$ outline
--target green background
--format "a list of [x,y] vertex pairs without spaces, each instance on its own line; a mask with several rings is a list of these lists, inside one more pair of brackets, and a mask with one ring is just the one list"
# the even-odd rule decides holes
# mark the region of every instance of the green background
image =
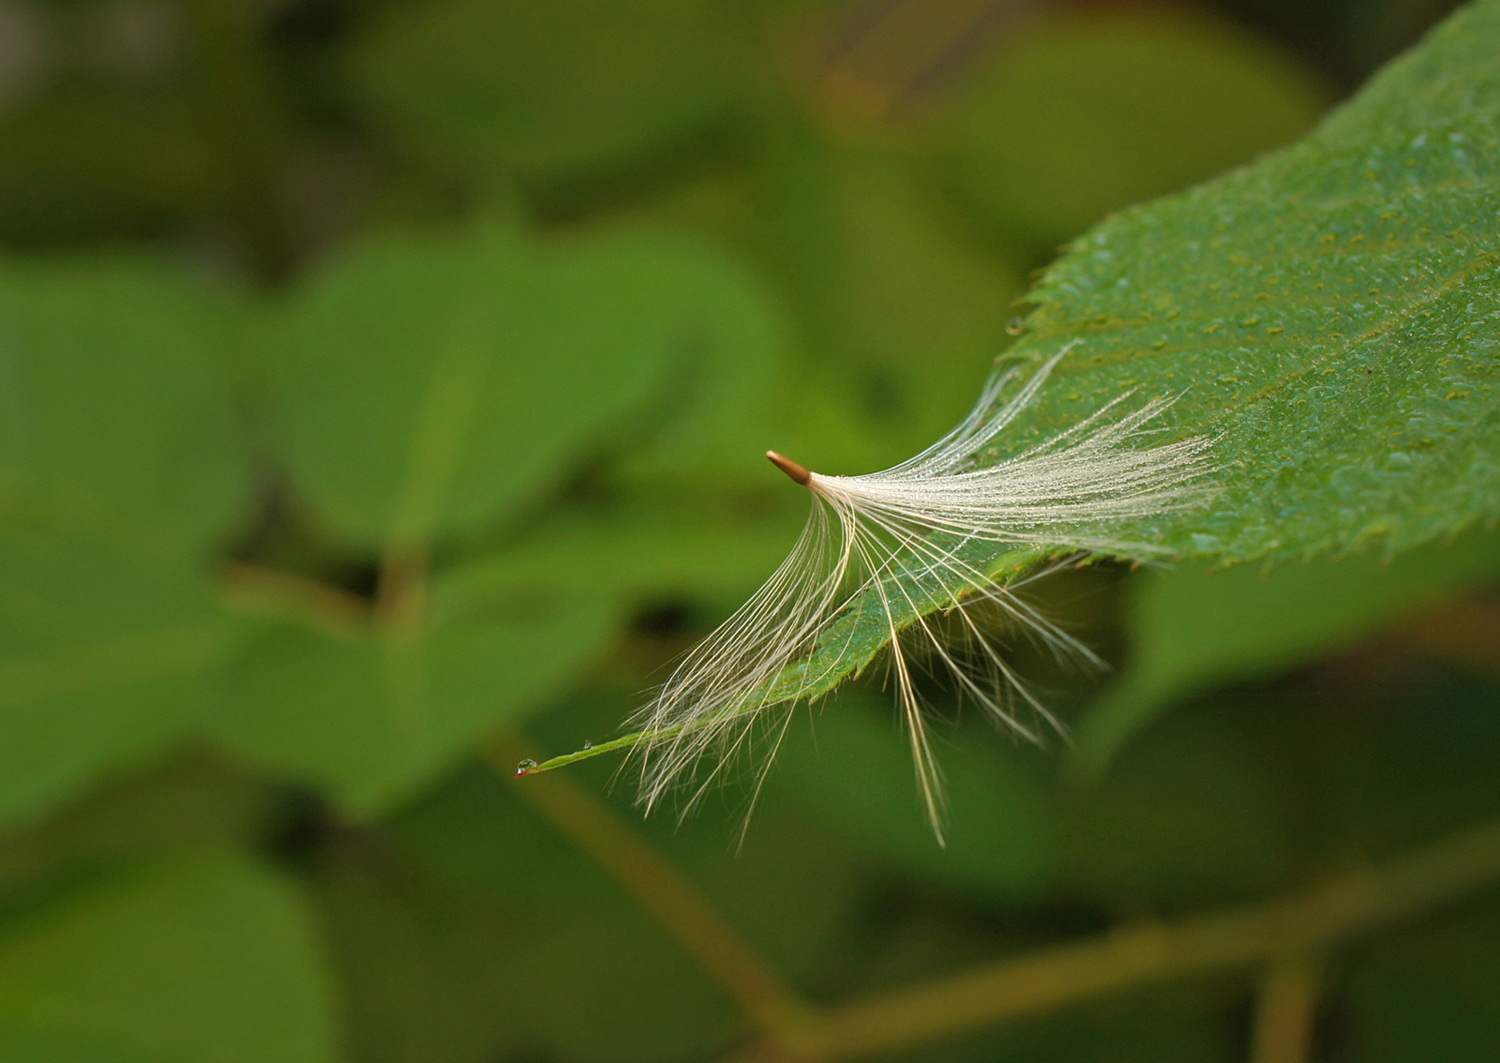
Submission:
[[[1500,564],[1496,384],[1500,361],[1500,4],[1479,2],[1354,93],[1453,6],[1409,0],[1184,4],[761,0],[0,0],[0,1058],[28,1063],[635,1063],[730,1059],[1114,1061],[1490,1060],[1500,1039],[1500,875],[1429,865],[1405,920],[1161,979],[1147,966],[1099,994],[1065,971],[1048,1007],[992,995],[967,1023],[940,992],[944,976],[1163,928],[1357,879],[1500,816]],[[1028,593],[1112,666],[1087,674],[1014,637],[1015,666],[1073,731],[1039,750],[1000,734],[936,677],[924,682],[952,801],[948,846],[931,838],[881,665],[798,717],[746,827],[753,763],[686,820],[634,810],[629,766],[607,756],[518,781],[515,763],[610,740],[675,659],[754,591],[795,540],[808,500],[759,456],[770,446],[829,474],[874,471],[911,456],[964,416],[999,355],[1038,360],[1072,337],[1085,340],[1002,445],[1018,449],[1119,394],[1180,394],[1167,429],[1219,435],[1214,501],[1130,531],[1176,552],[1176,564],[1142,568],[1111,558],[1037,582]],[[931,987],[930,1023],[861,1049],[837,1016]],[[787,1009],[759,1008],[733,973],[764,969]],[[1277,995],[1283,970],[1307,975],[1299,995]],[[1291,1040],[1268,1033],[1290,998]]]

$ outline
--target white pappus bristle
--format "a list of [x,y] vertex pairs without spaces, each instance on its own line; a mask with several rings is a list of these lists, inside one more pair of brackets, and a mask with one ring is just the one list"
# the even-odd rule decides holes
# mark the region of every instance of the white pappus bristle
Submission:
[[[737,754],[746,753],[765,716],[776,715],[766,764],[779,745],[802,694],[832,672],[798,675],[788,670],[811,656],[831,627],[857,601],[873,594],[888,629],[891,670],[927,813],[940,842],[945,818],[942,785],[901,629],[919,637],[965,693],[1019,733],[1038,741],[1041,735],[1010,711],[1019,698],[1040,721],[1062,728],[1018,679],[968,611],[982,602],[1060,653],[1096,662],[1094,655],[1015,593],[1022,581],[992,582],[962,558],[963,548],[977,542],[1148,558],[1165,554],[1153,545],[1114,538],[1110,529],[1122,522],[1203,502],[1211,441],[1197,436],[1159,446],[1143,446],[1171,398],[1155,398],[1122,413],[1128,392],[1066,430],[1015,456],[980,468],[979,456],[1037,395],[1050,373],[1076,342],[1050,358],[1008,399],[1019,368],[996,373],[972,413],[948,435],[919,455],[886,471],[860,476],[818,475],[771,451],[767,456],[812,495],[812,513],[792,553],[750,600],[687,656],[635,720],[643,736],[634,749],[643,771],[641,802],[650,810],[671,791],[686,790],[690,809]],[[956,615],[970,649],[960,661],[932,624],[934,606]],[[821,646],[834,670],[839,657]]]

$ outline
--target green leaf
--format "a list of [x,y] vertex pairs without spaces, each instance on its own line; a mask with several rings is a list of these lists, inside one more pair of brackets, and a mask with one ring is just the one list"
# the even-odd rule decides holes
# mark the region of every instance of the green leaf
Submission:
[[[836,468],[835,461],[897,461],[929,442],[967,412],[990,367],[994,353],[1007,343],[1006,322],[1025,286],[1023,271],[1010,262],[977,249],[910,160],[872,149],[836,148],[784,133],[767,170],[775,210],[765,210],[780,225],[776,247],[809,333],[803,362],[813,370],[793,394],[804,413],[826,395],[843,409],[815,410],[800,434],[810,436],[794,455],[824,472],[863,472],[871,468]],[[856,446],[838,446],[826,423],[852,414],[865,430]]]
[[1087,716],[1076,737],[1074,768],[1090,776],[1098,773],[1122,743],[1172,701],[1237,681],[1274,675],[1352,643],[1403,615],[1500,572],[1500,534],[1473,532],[1448,545],[1429,545],[1386,561],[1371,552],[1329,563],[1283,566],[1267,573],[1249,565],[1216,572],[1196,565],[1137,577],[1126,620],[1133,642],[1130,665],[1117,686]]
[[536,708],[569,680],[608,639],[616,620],[610,599],[599,595],[570,595],[538,576],[510,583],[508,594],[469,595],[449,606],[449,589],[440,581],[434,590],[435,606],[423,628],[410,632],[376,630],[342,640],[287,627],[267,627],[222,675],[226,708],[213,728],[232,747],[270,767],[328,786],[347,807],[366,815],[406,797],[462,756],[474,740]]
[[[1343,847],[1376,858],[1401,853],[1437,837],[1500,816],[1500,789],[1494,786],[1494,765],[1500,761],[1500,688],[1463,669],[1414,668],[1422,654],[1403,653],[1400,644],[1377,644],[1336,661],[1301,687],[1322,701],[1293,697],[1291,718],[1284,726],[1283,749],[1296,749],[1303,764],[1302,804],[1326,809],[1322,817]],[[1296,691],[1296,683],[1277,686]],[[1330,692],[1329,677],[1338,683]]]
[[787,511],[724,513],[733,500],[710,498],[722,511],[673,512],[665,505],[645,513],[622,513],[606,519],[560,520],[544,525],[526,540],[488,558],[452,569],[445,577],[446,595],[455,608],[479,609],[512,596],[515,588],[545,572],[548,584],[571,593],[635,604],[666,600],[677,594],[714,599],[751,591],[776,566],[798,534],[802,512],[796,512],[794,524]]
[[230,216],[243,192],[243,177],[213,138],[214,127],[205,114],[204,100],[188,93],[151,91],[153,78],[127,87],[112,78],[107,85],[56,84],[16,108],[10,99],[0,127],[0,231],[8,240],[30,244],[139,234],[185,218]]
[[134,541],[144,550],[168,559],[186,550],[199,551],[222,532],[243,502],[248,466],[225,380],[234,319],[228,300],[159,263],[107,258],[22,264],[0,262],[0,519],[39,519],[50,524],[89,528]]
[[1125,750],[1114,770],[1098,787],[1073,791],[1068,813],[1058,825],[1057,876],[1065,894],[1119,911],[1190,907],[1262,896],[1290,886],[1298,869],[1297,811],[1317,806],[1314,799],[1294,789],[1290,766],[1268,754],[1247,713],[1219,712],[1174,715],[1151,740]]
[[[366,545],[403,546],[497,522],[559,483],[591,448],[654,413],[665,431],[691,436],[703,426],[679,409],[698,368],[737,342],[732,326],[741,319],[743,278],[719,259],[686,245],[647,236],[620,235],[570,246],[533,248],[514,235],[491,232],[454,238],[394,239],[348,254],[315,279],[269,338],[271,367],[278,389],[287,453],[297,485],[339,531]],[[673,380],[690,385],[685,396],[669,391]]]
[[1491,61],[1500,38],[1500,4],[1485,0],[1438,27],[1421,47],[1393,63],[1309,139],[1286,151],[1184,195],[1126,212],[1086,236],[1042,278],[1018,357],[1040,357],[1068,339],[1084,340],[1008,442],[1016,451],[1134,387],[1143,396],[1182,394],[1172,411],[1173,434],[1220,432],[1218,498],[1203,510],[1143,522],[1120,533],[1218,562],[1315,557],[1375,544],[1396,553],[1500,513],[1500,272],[1500,126],[1500,69]]
[[[870,697],[843,700],[815,718],[811,737],[800,727],[789,733],[777,755],[775,789],[791,788],[838,824],[845,826],[855,845],[904,870],[956,884],[973,893],[1014,902],[1034,897],[1045,881],[1050,850],[1048,802],[1037,777],[1028,777],[1015,762],[990,753],[975,743],[944,750],[944,771],[949,806],[956,816],[943,848],[934,845],[930,826],[911,774],[910,749],[889,705]],[[876,712],[888,718],[882,727]]]
[[319,859],[308,883],[325,910],[334,961],[345,975],[352,1058],[411,1061],[475,1061],[539,1054],[564,1063],[612,1063],[619,1060],[666,1060],[710,1057],[735,1035],[737,1015],[719,987],[596,863],[515,795],[510,781],[478,765],[454,775],[431,793],[383,823],[385,844],[378,864],[350,846]]
[[168,1061],[213,1060],[217,1063],[332,1063],[337,1054],[334,1005],[307,909],[290,885],[238,856],[209,855],[85,888],[0,923],[0,1056],[27,1063],[86,1061],[90,1063],[164,1063]]
[[736,261],[706,245],[686,244],[642,233],[638,268],[653,274],[656,288],[648,297],[664,320],[663,328],[679,328],[679,341],[671,351],[671,374],[650,413],[648,431],[613,462],[623,486],[634,495],[655,488],[676,497],[697,495],[727,482],[742,483],[759,473],[768,423],[779,400],[783,407],[789,330],[780,309],[756,279]]
[[201,717],[207,703],[205,676],[233,652],[236,624],[214,610],[196,573],[179,565],[149,560],[106,539],[0,531],[0,818],[31,812],[89,782],[104,769],[114,770],[171,742]]
[[[1391,555],[1500,515],[1500,139],[1500,3],[1486,0],[1455,15],[1414,52],[1396,61],[1304,143],[1188,193],[1124,212],[1081,239],[1039,282],[1026,336],[1011,353],[1018,359],[1041,360],[1069,341],[1081,341],[999,443],[997,459],[1025,451],[1121,397],[1176,396],[1162,441],[1197,433],[1217,437],[1210,504],[1116,525],[1111,534],[1221,565],[1259,559],[1306,559],[1376,546]],[[814,697],[864,666],[887,638],[879,596],[872,591],[845,616],[854,648],[840,630],[806,668],[824,679],[802,694]],[[998,580],[1037,560],[1035,551],[1007,555],[976,546],[967,561]]]
[[744,90],[738,43],[747,31],[727,18],[722,5],[695,0],[555,0],[546,4],[492,3],[481,0],[446,0],[440,3],[394,6],[355,47],[346,64],[352,94],[367,104],[373,121],[387,125],[400,142],[433,159],[483,174],[577,170],[619,161],[703,125],[724,113]]
[[205,710],[203,676],[232,651],[236,625],[215,611],[202,584],[205,558],[244,503],[249,465],[226,384],[234,314],[229,300],[158,262],[104,257],[0,265],[0,706],[0,817],[30,812],[178,738]]
[[1348,1048],[1334,1057],[1342,1063],[1391,1063],[1418,1058],[1440,1058],[1458,1063],[1479,1063],[1492,1057],[1500,1031],[1500,964],[1491,945],[1500,929],[1500,912],[1493,903],[1477,911],[1464,913],[1444,925],[1423,926],[1399,939],[1371,947],[1354,961],[1343,995],[1355,1033]]
[[1250,34],[1205,14],[1169,7],[1065,8],[1039,20],[1011,42],[966,94],[956,113],[951,162],[959,190],[984,218],[1005,233],[1046,250],[1084,230],[1113,210],[1186,187],[1305,134],[1331,101],[1312,73]]

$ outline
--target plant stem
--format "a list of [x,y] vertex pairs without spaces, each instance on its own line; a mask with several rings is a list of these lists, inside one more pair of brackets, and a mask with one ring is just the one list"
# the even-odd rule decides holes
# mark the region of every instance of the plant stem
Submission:
[[[819,1024],[814,1010],[794,993],[760,954],[701,892],[651,845],[628,827],[601,801],[565,772],[519,779],[515,791],[613,877],[689,952],[737,1003],[781,1058],[800,1059]],[[485,754],[492,765],[504,775],[512,775],[520,758],[540,759],[521,737],[509,733],[492,742]]]
[[233,611],[266,615],[292,621],[333,639],[354,639],[369,628],[370,610],[367,602],[358,596],[309,578],[245,562],[230,561],[223,564],[219,572],[218,586],[221,604]]
[[[1318,954],[1342,939],[1383,926],[1500,880],[1500,820],[1454,836],[1380,866],[1351,873],[1283,900],[1252,904],[1174,921],[1124,928],[1097,938],[1035,951],[912,988],[876,996],[827,1012],[815,1038],[800,1047],[799,1060],[836,1061],[883,1053],[999,1021],[1039,1013],[1189,975],[1251,966],[1281,957]],[[760,1045],[744,1058],[760,1060],[788,1058],[771,1045]]]
[[1308,955],[1296,954],[1278,958],[1267,967],[1259,988],[1250,1059],[1250,1063],[1306,1063],[1311,1057],[1322,979],[1321,965]]
[[428,558],[426,550],[420,547],[388,550],[381,560],[373,611],[376,622],[389,633],[414,637],[422,628],[426,606],[428,574]]

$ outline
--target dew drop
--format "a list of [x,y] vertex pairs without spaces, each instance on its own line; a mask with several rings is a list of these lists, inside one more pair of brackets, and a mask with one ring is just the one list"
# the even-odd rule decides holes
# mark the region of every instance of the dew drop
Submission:
[[587,751],[593,749],[593,742],[586,740],[582,744],[582,750]]
[[1006,329],[1007,333],[1012,336],[1018,336],[1024,331],[1025,323],[1021,317],[1013,317],[1007,322]]
[[515,772],[517,777],[525,775],[538,766],[536,761],[528,758],[520,761]]

